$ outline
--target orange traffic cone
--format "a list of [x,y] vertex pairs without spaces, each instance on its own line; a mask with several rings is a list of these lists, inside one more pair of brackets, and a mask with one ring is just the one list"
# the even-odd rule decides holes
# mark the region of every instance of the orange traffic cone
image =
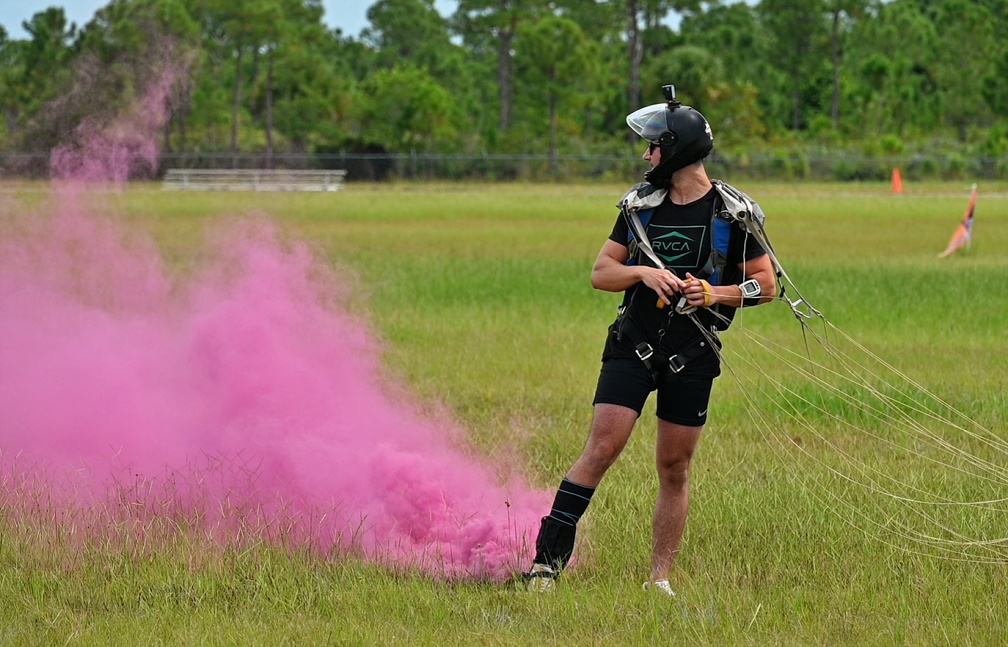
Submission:
[[896,194],[901,194],[903,189],[902,188],[902,183],[901,178],[900,171],[898,167],[894,167],[892,175],[892,192]]

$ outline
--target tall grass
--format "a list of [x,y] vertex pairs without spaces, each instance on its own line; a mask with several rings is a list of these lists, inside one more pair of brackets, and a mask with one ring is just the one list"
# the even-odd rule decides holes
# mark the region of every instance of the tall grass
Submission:
[[[0,644],[614,644],[1004,644],[1008,639],[1008,556],[997,563],[946,559],[914,551],[885,529],[898,508],[879,504],[872,493],[833,477],[827,466],[786,450],[787,442],[814,445],[815,439],[784,421],[769,433],[754,422],[746,399],[727,374],[715,386],[712,415],[693,466],[691,515],[674,578],[680,601],[661,600],[639,589],[649,564],[651,507],[655,496],[653,408],[648,407],[624,454],[606,477],[584,521],[577,562],[554,595],[534,596],[507,586],[440,582],[355,561],[287,551],[267,541],[214,552],[195,534],[175,534],[147,552],[112,542],[70,546],[59,523],[38,523],[5,507],[0,517]],[[622,187],[449,185],[350,186],[338,194],[168,194],[143,186],[110,197],[110,212],[155,236],[175,270],[185,273],[207,229],[222,219],[265,213],[355,280],[355,307],[367,315],[384,344],[384,365],[433,406],[446,406],[467,430],[475,452],[508,453],[530,483],[553,487],[583,446],[605,328],[620,298],[590,289],[588,269],[612,225]],[[744,186],[763,205],[776,250],[801,291],[837,326],[985,427],[1007,439],[1008,197],[1005,186],[981,187],[972,250],[937,261],[967,202],[968,186],[929,185],[891,196],[887,186],[767,185]],[[885,448],[838,424],[830,440],[880,469],[955,496],[1007,497],[1008,491]],[[745,312],[725,338],[727,348],[747,343],[743,329],[802,353],[802,334],[786,306],[775,304]],[[827,410],[856,419],[858,413],[768,356],[758,370],[824,402]],[[961,520],[964,530],[982,528],[1008,538],[1008,519],[979,507]],[[768,416],[789,405],[784,397],[757,403]],[[858,510],[876,516],[868,525],[849,523]],[[987,456],[1008,470],[1006,456]],[[832,419],[812,416],[826,430]]]

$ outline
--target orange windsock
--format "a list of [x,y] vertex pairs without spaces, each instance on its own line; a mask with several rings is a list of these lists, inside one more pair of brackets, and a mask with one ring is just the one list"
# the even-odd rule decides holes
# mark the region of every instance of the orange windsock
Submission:
[[902,194],[902,184],[900,171],[898,167],[894,167],[892,175],[892,192],[898,194]]
[[940,259],[948,256],[964,246],[968,246],[971,241],[973,223],[976,203],[978,194],[977,185],[974,184],[969,202],[962,220],[953,234],[945,250],[938,255]]

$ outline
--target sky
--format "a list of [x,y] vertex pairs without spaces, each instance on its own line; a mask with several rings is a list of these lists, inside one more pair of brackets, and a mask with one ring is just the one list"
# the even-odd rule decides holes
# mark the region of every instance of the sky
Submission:
[[[35,14],[40,12],[51,6],[59,6],[63,7],[68,19],[81,27],[89,21],[98,9],[107,5],[110,0],[0,0],[0,23],[6,30],[10,38],[17,39],[28,38],[21,25]],[[340,28],[346,36],[357,37],[367,25],[366,11],[377,0],[322,0],[325,11],[324,21],[332,28]],[[444,15],[450,15],[457,5],[456,0],[435,0],[435,7]]]

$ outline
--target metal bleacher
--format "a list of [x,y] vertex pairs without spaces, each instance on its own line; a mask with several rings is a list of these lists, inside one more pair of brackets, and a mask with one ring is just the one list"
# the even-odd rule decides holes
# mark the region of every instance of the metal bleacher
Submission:
[[164,175],[163,190],[246,191],[339,191],[346,176],[346,170],[301,170],[279,169],[168,169]]

